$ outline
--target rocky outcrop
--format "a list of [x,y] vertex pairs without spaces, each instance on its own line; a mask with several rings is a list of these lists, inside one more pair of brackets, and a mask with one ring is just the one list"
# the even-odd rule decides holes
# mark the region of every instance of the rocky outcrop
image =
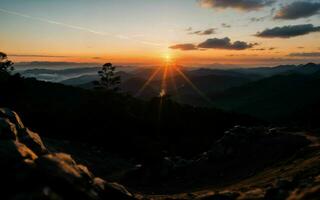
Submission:
[[[203,195],[195,193],[193,198],[188,195],[167,198],[178,199],[196,199],[239,200],[244,199],[285,200],[289,198],[299,199],[302,195],[306,196],[315,195],[315,192],[319,192],[316,184],[310,184],[307,188],[303,189],[306,178],[298,178],[293,181],[291,175],[277,182],[278,176],[273,177],[275,173],[280,175],[289,168],[281,166],[288,164],[293,171],[292,175],[301,170],[303,174],[309,174],[309,172],[304,172],[305,166],[296,169],[292,166],[297,159],[302,159],[298,156],[305,156],[304,152],[312,151],[312,147],[310,139],[305,133],[292,131],[285,128],[251,127],[236,126],[226,132],[222,138],[214,142],[211,148],[206,152],[191,159],[186,159],[179,157],[164,157],[163,160],[159,160],[158,168],[152,170],[142,167],[136,171],[132,172],[126,177],[128,180],[127,184],[131,184],[133,181],[144,180],[140,187],[153,185],[154,188],[161,188],[165,185],[165,192],[171,192],[170,189],[174,188],[179,191],[188,191],[188,189],[206,187],[210,186],[213,188],[222,186],[226,188],[236,183],[250,179],[254,180],[245,183],[251,186],[242,187],[240,183],[236,188],[220,192],[218,188],[208,191]],[[263,183],[265,178],[273,181],[262,186],[254,183],[261,178]],[[260,175],[266,170],[270,170],[273,167],[277,168],[265,176]],[[259,179],[254,178],[259,175]],[[148,196],[152,199],[154,196]]]
[[129,200],[134,199],[133,195],[122,186],[115,183],[110,183],[95,176],[89,171],[87,167],[76,163],[70,155],[62,153],[50,153],[42,141],[39,135],[25,127],[17,113],[8,109],[0,109],[0,165],[1,199],[16,200],[24,199],[41,200],[45,199],[52,200],[63,200],[67,199],[88,200],[113,199],[114,200]]
[[250,127],[236,126],[235,127],[225,132],[223,137],[219,140],[213,144],[212,148],[207,152],[208,158],[211,162],[223,162],[231,160],[246,163],[250,163],[251,166],[256,160],[259,164],[262,161],[275,161],[282,158],[293,154],[303,147],[307,146],[310,142],[303,136],[296,134],[292,132],[288,132],[283,128]]

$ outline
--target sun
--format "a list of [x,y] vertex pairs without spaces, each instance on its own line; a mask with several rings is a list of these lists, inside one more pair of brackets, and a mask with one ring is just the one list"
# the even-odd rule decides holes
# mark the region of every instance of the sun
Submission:
[[164,57],[164,62],[167,64],[172,63],[173,59],[171,54],[165,54]]

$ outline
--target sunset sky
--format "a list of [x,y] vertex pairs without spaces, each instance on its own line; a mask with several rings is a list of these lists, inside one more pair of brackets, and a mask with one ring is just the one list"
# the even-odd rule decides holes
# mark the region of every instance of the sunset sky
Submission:
[[214,63],[250,66],[271,65],[293,63],[320,62],[320,0],[284,0],[280,1],[264,0],[121,0],[0,0],[0,50],[8,54],[14,62],[27,61],[57,61],[80,62],[112,62],[121,64],[144,65],[160,64],[167,56],[182,65],[209,65]]

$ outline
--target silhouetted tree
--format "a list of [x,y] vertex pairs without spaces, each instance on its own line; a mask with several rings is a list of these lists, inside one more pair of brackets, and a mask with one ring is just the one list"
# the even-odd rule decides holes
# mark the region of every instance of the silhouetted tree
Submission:
[[116,91],[119,90],[119,85],[121,80],[120,76],[115,75],[115,69],[117,68],[110,63],[105,63],[102,68],[98,73],[100,77],[100,81],[95,81],[94,84],[99,88],[103,88],[108,90],[112,90]]
[[8,59],[7,55],[5,53],[1,52],[0,53],[0,73],[9,73],[13,71],[14,70],[13,66],[13,62],[9,60]]

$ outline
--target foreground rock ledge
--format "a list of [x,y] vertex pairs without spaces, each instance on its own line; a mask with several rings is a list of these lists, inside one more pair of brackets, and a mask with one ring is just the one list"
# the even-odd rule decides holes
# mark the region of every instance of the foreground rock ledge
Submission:
[[[38,134],[26,128],[17,113],[8,109],[0,109],[0,166],[1,200],[60,200],[130,200],[139,199],[168,200],[173,199],[180,200],[184,199],[213,200],[247,200],[251,199],[262,200],[318,200],[320,196],[320,144],[318,138],[307,138],[304,134],[292,133],[279,129],[236,127],[227,131],[221,139],[215,142],[211,149],[192,160],[185,160],[181,158],[165,158],[162,166],[155,172],[156,176],[150,175],[152,180],[159,181],[168,177],[194,181],[198,180],[202,181],[205,179],[226,181],[229,175],[244,176],[242,180],[247,184],[234,185],[227,189],[210,189],[192,193],[186,193],[174,195],[155,195],[137,194],[133,195],[122,185],[115,183],[110,183],[98,177],[94,176],[86,166],[77,163],[70,155],[63,153],[50,153]],[[294,159],[286,163],[296,171],[295,176],[291,175],[282,180],[280,176],[287,173],[290,168],[284,169],[280,166],[276,166],[273,170],[262,173],[262,179],[253,175],[252,169],[259,169],[270,164],[269,160],[279,160],[284,161],[288,156],[292,157],[293,152],[298,158],[300,153],[301,160]],[[269,182],[265,185],[265,177],[270,177],[274,174],[279,175],[279,180],[274,183]],[[234,170],[234,165],[248,170]],[[135,183],[142,179],[133,175]],[[182,183],[174,182],[171,186],[175,187]],[[257,180],[262,181],[261,185],[257,185]],[[227,175],[219,176],[222,172]],[[159,174],[164,177],[159,178]]]
[[45,199],[52,200],[64,200],[68,199],[87,200],[98,200],[102,199],[123,200],[130,200],[135,198],[129,193],[125,187],[116,183],[110,183],[100,178],[94,176],[85,166],[77,164],[70,155],[62,153],[50,153],[45,146],[38,134],[33,132],[25,127],[17,113],[8,109],[0,108],[0,155],[1,199],[14,200],[30,199],[35,200],[41,200]]

